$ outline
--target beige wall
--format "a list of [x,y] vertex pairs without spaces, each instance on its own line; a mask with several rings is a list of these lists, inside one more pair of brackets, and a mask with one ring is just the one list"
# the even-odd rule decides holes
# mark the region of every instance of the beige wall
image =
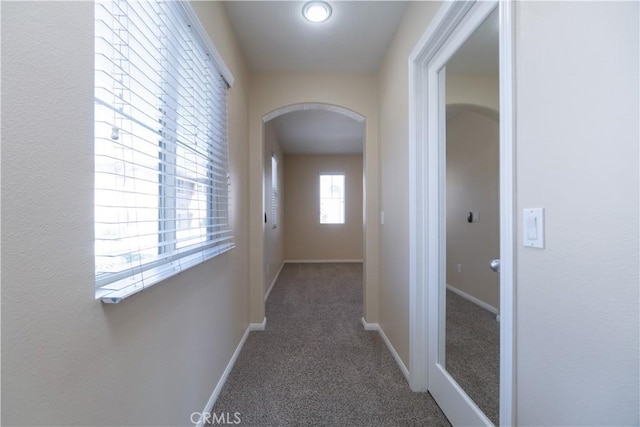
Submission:
[[[499,311],[499,275],[487,268],[491,259],[499,258],[499,79],[498,74],[452,73],[447,70],[446,78],[447,128],[447,261],[446,272],[447,284],[476,298]],[[468,223],[465,218],[470,210],[479,212],[480,222]],[[449,115],[452,111],[456,118],[449,120]]]
[[[482,301],[499,311],[499,276],[488,268],[490,260],[499,257],[499,84],[499,74],[453,74],[446,72],[446,101],[448,106],[447,113],[455,112],[456,118],[447,122],[447,283],[452,286]],[[478,211],[481,221],[469,224],[466,220],[467,211]],[[461,271],[456,267],[461,263]]]
[[[363,175],[361,155],[286,155],[285,180],[286,195],[285,200],[285,260],[363,260]],[[319,224],[319,177],[320,173],[345,173],[345,224]]]
[[[267,221],[264,225],[264,289],[265,295],[269,289],[280,269],[284,260],[284,211],[285,189],[284,180],[285,160],[273,123],[267,122],[264,126],[264,155],[263,159],[264,183],[264,204]],[[278,160],[278,205],[277,224],[274,225],[272,211],[272,155],[275,154]]]
[[517,420],[520,425],[634,425],[640,424],[639,319],[639,64],[639,2],[616,3],[612,2],[523,2],[517,4],[516,28],[517,124],[517,224],[521,225],[523,208],[544,207],[546,215],[546,246],[544,250],[523,247],[521,229],[517,241],[517,324]]
[[364,317],[371,322],[376,322],[378,314],[378,282],[379,220],[378,186],[379,180],[378,135],[378,107],[376,76],[368,74],[287,73],[257,73],[252,76],[250,107],[250,182],[250,205],[251,217],[250,226],[251,288],[250,305],[251,321],[260,323],[264,317],[263,286],[263,235],[262,228],[263,220],[262,159],[263,145],[262,136],[263,116],[285,106],[302,103],[325,103],[339,106],[355,111],[366,118],[363,167],[365,177],[364,192],[366,211],[365,225],[366,231],[364,254],[365,261],[364,270],[365,281],[364,292]]
[[[459,112],[452,118],[447,120],[446,139],[446,195],[447,205],[446,218],[447,228],[446,233],[447,263],[446,270],[447,284],[488,304],[494,308],[499,310],[499,275],[489,269],[489,263],[492,259],[500,257],[499,238],[499,126],[496,118],[468,109]],[[479,213],[479,222],[467,223],[467,214],[471,210]],[[458,264],[462,265],[459,273],[457,268]]]
[[379,105],[380,110],[381,208],[385,214],[385,225],[380,228],[380,288],[379,293],[380,303],[379,322],[390,341],[407,367],[409,366],[409,175],[409,138],[408,122],[409,110],[408,87],[408,59],[411,51],[440,6],[440,2],[410,2],[400,27],[385,57],[378,79]]
[[114,305],[104,305],[94,299],[93,222],[93,2],[3,2],[2,7],[2,326],[2,425],[190,425],[190,413],[203,409],[248,324],[247,225],[248,220],[247,73],[220,2],[199,3],[194,6],[237,81],[229,97],[229,129],[231,169],[232,212],[237,248]]
[[[367,321],[379,322],[406,365],[408,361],[408,61],[409,54],[440,5],[435,2],[411,2],[378,75],[259,74],[248,89],[248,75],[220,2],[196,2],[194,6],[237,80],[229,99],[232,212],[238,248],[111,307],[93,300],[93,159],[91,150],[93,90],[93,4],[78,2],[2,3],[2,248],[2,423],[10,425],[187,425],[190,412],[202,410],[247,325],[263,319],[262,116],[280,107],[301,102],[324,102],[351,108],[367,117],[365,155],[367,223],[365,313]],[[517,218],[524,207],[547,208],[546,250],[523,248],[519,230],[516,272],[517,414],[519,425],[639,424],[638,385],[639,166],[638,149],[638,3],[519,2],[516,6],[517,112]],[[251,298],[248,293],[248,222],[251,228]],[[378,208],[385,210],[385,226],[378,226]],[[378,260],[380,305],[378,311]]]
[[479,74],[451,74],[447,72],[446,79],[446,104],[471,104],[489,108],[499,112],[499,78],[498,74],[487,75]]

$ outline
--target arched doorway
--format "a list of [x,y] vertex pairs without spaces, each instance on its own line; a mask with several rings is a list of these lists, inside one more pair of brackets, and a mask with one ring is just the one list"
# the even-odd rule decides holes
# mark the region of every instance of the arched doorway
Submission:
[[[341,106],[323,103],[300,103],[284,106],[262,116],[262,209],[263,213],[262,242],[262,287],[265,302],[274,284],[284,261],[309,262],[327,261],[336,262],[365,262],[366,235],[363,220],[366,216],[364,198],[364,184],[366,176],[363,164],[365,145],[365,116]],[[327,179],[327,173],[335,177],[342,177],[346,200],[342,199],[342,219],[336,222],[331,219],[323,224],[323,200],[317,189],[319,175],[321,187],[323,176]],[[296,179],[287,178],[286,191],[284,187],[285,170]]]

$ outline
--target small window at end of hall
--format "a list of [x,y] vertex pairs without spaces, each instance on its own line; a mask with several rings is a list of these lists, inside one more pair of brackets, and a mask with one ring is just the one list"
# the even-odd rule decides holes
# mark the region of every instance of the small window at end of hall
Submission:
[[272,216],[272,228],[277,228],[278,224],[279,198],[278,173],[278,160],[277,156],[273,153],[271,160],[271,173],[272,195]]
[[320,174],[320,224],[345,224],[345,174]]

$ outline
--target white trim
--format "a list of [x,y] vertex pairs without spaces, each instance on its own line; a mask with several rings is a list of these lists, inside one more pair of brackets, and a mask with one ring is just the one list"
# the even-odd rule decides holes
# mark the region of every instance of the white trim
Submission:
[[446,286],[447,290],[449,290],[467,300],[492,313],[492,314],[499,315],[499,310],[493,306],[465,292],[448,284]]
[[278,271],[270,285],[267,291],[264,296],[264,301],[266,302],[270,294],[270,293],[279,277],[280,274],[284,266],[285,262],[283,261]]
[[[477,425],[477,421],[472,423],[469,419],[477,419],[483,426],[493,426],[493,424],[483,412],[479,408],[466,392],[440,363],[435,366],[439,374],[434,376],[434,381],[441,383],[438,388],[443,393],[440,397],[444,402],[463,400],[466,405],[458,405],[454,408],[449,408],[446,415],[452,426],[464,426]],[[446,409],[441,407],[444,413]]]
[[378,331],[379,329],[379,324],[377,323],[367,323],[363,316],[361,319],[361,321],[363,328],[367,331]]
[[400,370],[408,383],[410,382],[410,378],[409,371],[397,352],[384,332],[381,326],[377,323],[368,323],[362,316],[361,321],[363,328],[367,331],[376,331],[379,333],[388,349],[394,358]]
[[193,7],[188,1],[181,1],[179,2],[188,18],[191,22],[195,31],[196,31],[202,41],[205,43],[206,47],[211,55],[213,61],[230,88],[233,87],[235,80],[229,68],[226,64],[222,56],[213,43],[208,33],[200,21],[198,16]]
[[[217,399],[228,377],[231,372],[240,353],[250,332],[264,330],[266,326],[267,319],[265,317],[262,323],[255,323],[249,324],[228,363],[213,391],[202,413],[211,413]],[[196,425],[196,427],[203,427],[205,419],[204,415]]]
[[381,336],[387,347],[393,356],[407,382],[409,382],[409,372],[399,355],[384,332],[384,331],[380,325],[378,331]]
[[332,104],[318,103],[298,103],[279,108],[263,116],[263,122],[265,123],[277,117],[291,112],[309,110],[316,110],[327,111],[337,113],[364,124],[366,117],[352,110]]
[[427,286],[430,272],[425,261],[428,256],[430,243],[427,210],[429,206],[423,196],[427,191],[429,183],[427,169],[427,147],[422,142],[426,140],[428,127],[425,119],[428,109],[428,101],[424,95],[427,90],[427,79],[426,66],[430,58],[435,54],[454,27],[451,16],[462,8],[467,10],[470,6],[464,2],[444,2],[415,46],[408,60],[409,84],[409,159],[413,159],[409,163],[409,251],[409,282],[410,286],[409,305],[410,349],[409,360],[411,389],[416,392],[427,392],[428,376],[429,296]]
[[316,260],[312,260],[306,259],[308,260],[285,260],[284,263],[289,263],[287,264],[296,263],[363,263],[363,259],[332,259]]
[[266,329],[267,319],[265,316],[263,320],[261,323],[253,323],[249,324],[248,329],[250,331],[262,331]]
[[500,116],[500,247],[501,252],[500,257],[500,378],[499,420],[501,425],[506,426],[516,425],[516,312],[515,296],[516,278],[515,272],[516,264],[516,182],[515,167],[516,163],[515,116],[516,77],[515,72],[515,9],[513,0],[502,0],[499,5],[499,30]]
[[161,283],[193,267],[206,262],[215,257],[223,254],[235,248],[235,243],[230,243],[219,247],[213,247],[209,249],[199,251],[187,256],[181,257],[175,256],[172,261],[161,260],[153,264],[156,266],[145,270],[141,268],[135,270],[143,275],[148,275],[149,279],[140,281],[136,276],[130,276],[110,283],[102,284],[96,283],[96,299],[100,299],[103,304],[117,304],[130,297],[144,290]]

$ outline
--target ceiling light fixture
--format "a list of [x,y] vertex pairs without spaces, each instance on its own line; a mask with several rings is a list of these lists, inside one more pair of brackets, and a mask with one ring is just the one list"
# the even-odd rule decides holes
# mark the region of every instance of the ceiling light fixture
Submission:
[[302,10],[303,16],[309,21],[315,23],[319,23],[328,20],[332,13],[332,9],[330,5],[323,1],[312,1],[305,4]]

